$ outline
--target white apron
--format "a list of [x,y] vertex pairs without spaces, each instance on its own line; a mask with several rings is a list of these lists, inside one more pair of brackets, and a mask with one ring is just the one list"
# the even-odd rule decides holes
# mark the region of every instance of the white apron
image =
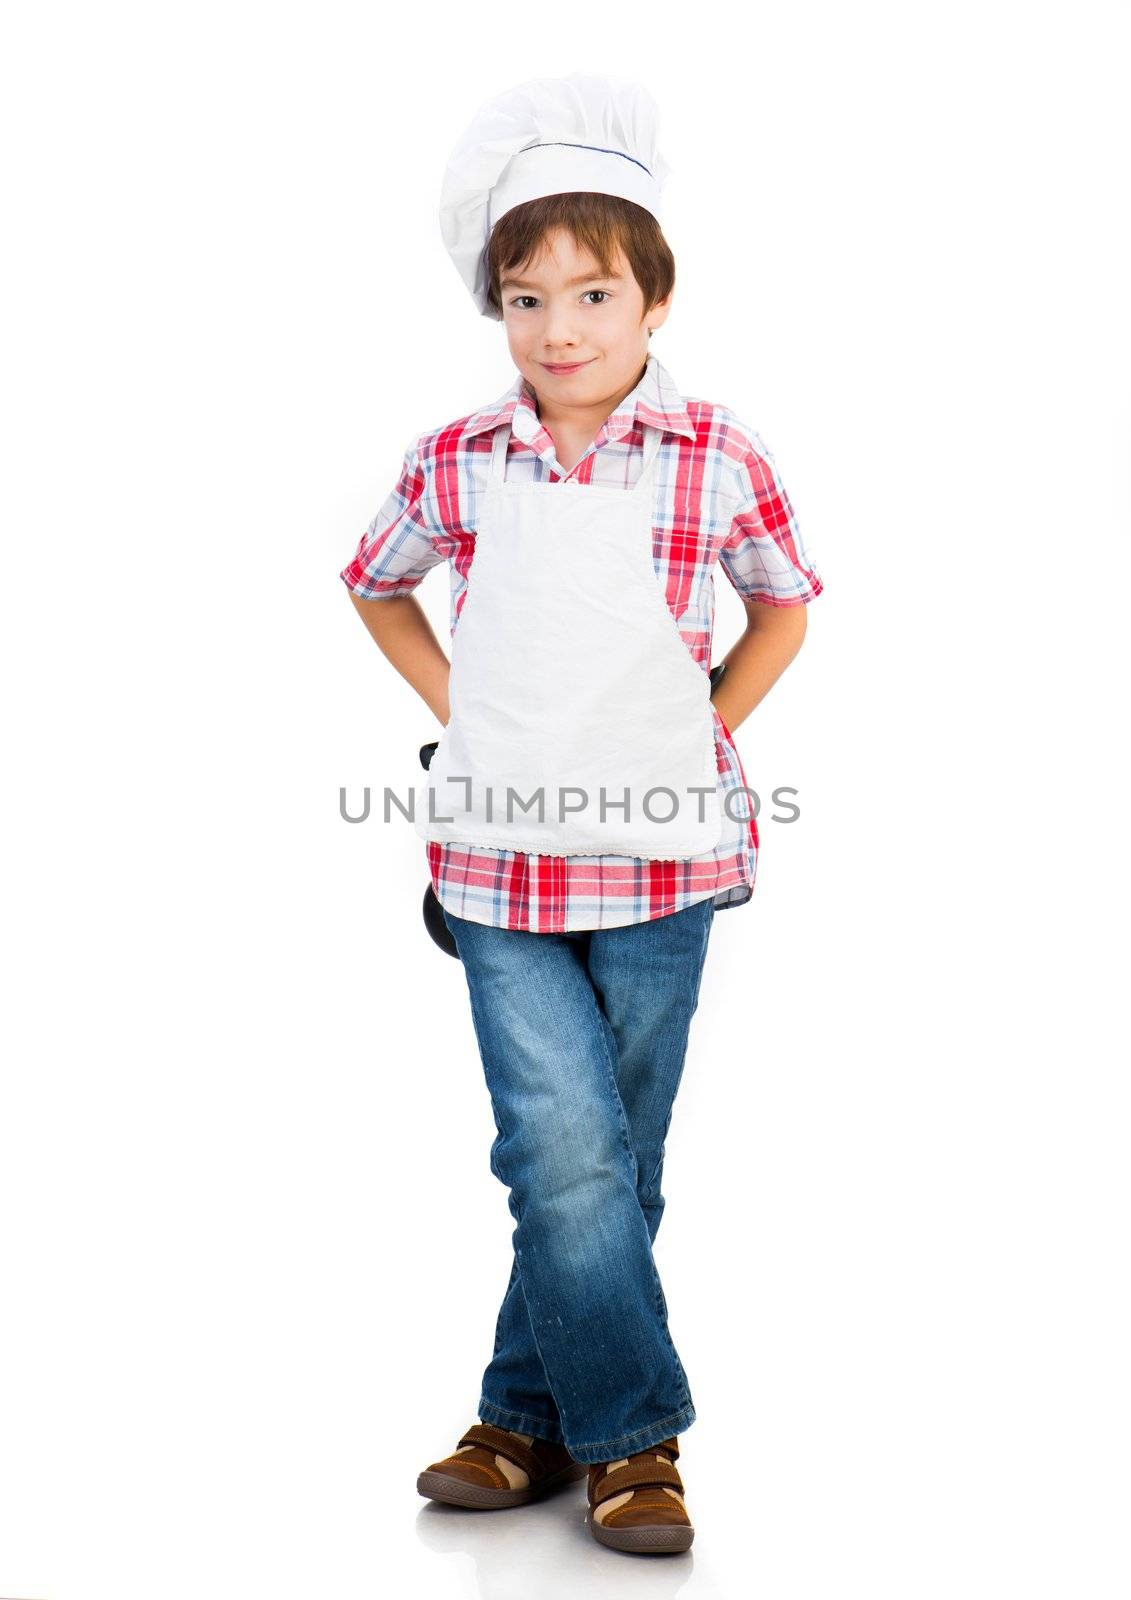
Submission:
[[504,478],[509,425],[496,428],[467,590],[451,641],[450,716],[415,799],[415,830],[426,840],[553,855],[614,854],[655,859],[684,859],[713,850],[723,833],[708,673],[694,661],[672,615],[653,563],[654,468],[662,433],[648,427],[641,478],[630,489],[576,483],[507,483]]

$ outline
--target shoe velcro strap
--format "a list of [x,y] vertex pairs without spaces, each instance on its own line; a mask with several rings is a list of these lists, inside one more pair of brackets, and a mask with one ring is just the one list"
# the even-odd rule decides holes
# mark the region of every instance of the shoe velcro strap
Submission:
[[507,1459],[524,1470],[532,1483],[545,1470],[532,1449],[506,1431],[491,1424],[477,1423],[468,1429],[460,1439],[457,1449],[465,1445],[479,1445]]
[[598,1480],[593,1491],[593,1504],[597,1505],[614,1495],[637,1488],[670,1486],[682,1492],[683,1484],[677,1468],[668,1460],[633,1460],[628,1465],[612,1469]]

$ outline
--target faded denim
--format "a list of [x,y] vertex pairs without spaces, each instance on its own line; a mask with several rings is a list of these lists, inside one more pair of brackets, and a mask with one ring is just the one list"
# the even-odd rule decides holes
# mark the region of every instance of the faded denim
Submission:
[[696,1420],[688,1380],[669,1331],[667,1305],[651,1250],[665,1205],[661,1187],[665,1141],[681,1076],[715,909],[711,897],[674,914],[624,927],[556,935],[503,929],[444,913],[462,962],[497,1132],[491,1148],[491,1169],[509,1191],[514,1261],[497,1322],[493,1358],[484,1372],[478,1418],[505,1428],[560,1442],[582,1463],[617,1459],[685,1430]]

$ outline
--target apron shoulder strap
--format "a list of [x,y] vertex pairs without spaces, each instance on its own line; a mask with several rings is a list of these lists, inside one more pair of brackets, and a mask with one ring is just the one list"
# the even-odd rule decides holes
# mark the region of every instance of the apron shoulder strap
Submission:
[[638,482],[643,482],[652,476],[655,465],[663,438],[663,430],[648,424],[642,424],[642,430],[644,434],[643,453],[643,458]]
[[500,483],[504,481],[506,457],[511,431],[510,423],[499,426],[494,430],[491,459],[489,469],[489,480]]

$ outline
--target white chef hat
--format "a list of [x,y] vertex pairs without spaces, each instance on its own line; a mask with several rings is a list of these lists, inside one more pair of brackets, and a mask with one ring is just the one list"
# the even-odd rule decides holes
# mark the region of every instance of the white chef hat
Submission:
[[657,149],[658,109],[648,92],[638,83],[606,75],[575,73],[563,78],[533,78],[483,103],[450,155],[442,184],[439,213],[443,241],[482,315],[503,320],[489,300],[486,249],[493,227],[506,212],[527,201],[558,193],[587,191],[619,196],[634,202],[660,219],[660,191],[671,170]]

